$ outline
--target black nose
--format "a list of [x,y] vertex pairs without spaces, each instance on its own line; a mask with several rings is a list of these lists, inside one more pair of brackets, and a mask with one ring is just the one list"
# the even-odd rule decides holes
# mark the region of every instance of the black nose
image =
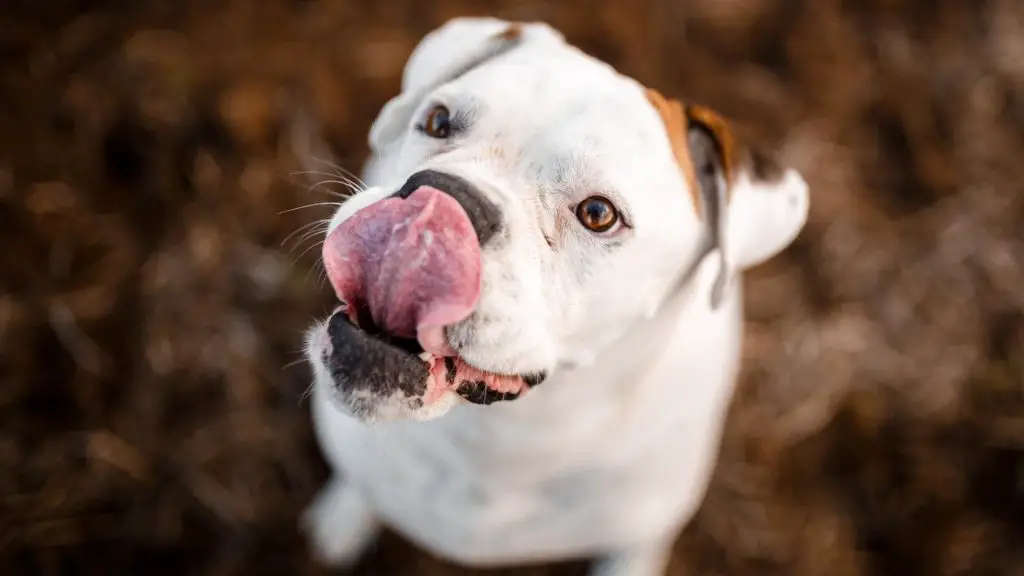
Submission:
[[393,196],[406,198],[422,186],[429,186],[446,193],[455,199],[467,213],[481,246],[486,245],[501,229],[501,215],[498,207],[484,196],[481,191],[462,178],[454,175],[432,170],[425,170],[413,174]]

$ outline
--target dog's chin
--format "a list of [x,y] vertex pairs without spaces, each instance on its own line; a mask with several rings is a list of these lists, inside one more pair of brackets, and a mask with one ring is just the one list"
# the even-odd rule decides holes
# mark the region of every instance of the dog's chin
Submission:
[[484,405],[514,400],[522,396],[544,379],[542,374],[501,374],[484,370],[465,361],[457,354],[438,358],[425,351],[417,340],[399,338],[383,333],[369,321],[363,320],[357,324],[343,309],[337,309],[325,322],[312,330],[307,350],[308,359],[314,366],[319,386],[326,385],[335,404],[344,411],[361,421],[368,422],[408,419],[429,420],[444,415],[454,406],[461,403]]

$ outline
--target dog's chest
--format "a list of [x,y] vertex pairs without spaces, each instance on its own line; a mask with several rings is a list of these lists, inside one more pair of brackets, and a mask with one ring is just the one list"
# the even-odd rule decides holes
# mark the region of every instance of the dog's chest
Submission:
[[[388,524],[428,550],[469,563],[518,562],[535,555],[581,555],[627,540],[669,529],[688,502],[688,486],[693,484],[694,455],[685,444],[690,435],[683,424],[651,433],[645,439],[620,431],[625,422],[611,405],[587,421],[569,417],[543,424],[545,439],[492,414],[477,416],[475,407],[457,411],[436,422],[402,424],[377,431],[351,421],[337,422],[344,431],[331,441],[342,454],[343,473],[359,486]],[[665,458],[664,447],[673,445],[683,453],[679,459]]]
[[642,381],[621,383],[551,380],[526,397],[511,403],[486,406],[460,406],[444,417],[430,422],[403,422],[366,426],[339,414],[323,397],[314,400],[318,429],[326,455],[365,494],[389,525],[431,551],[471,564],[518,562],[534,557],[577,556],[674,531],[699,504],[717,445],[717,437],[738,361],[738,323],[719,322],[675,336],[665,343],[680,352],[665,355]]

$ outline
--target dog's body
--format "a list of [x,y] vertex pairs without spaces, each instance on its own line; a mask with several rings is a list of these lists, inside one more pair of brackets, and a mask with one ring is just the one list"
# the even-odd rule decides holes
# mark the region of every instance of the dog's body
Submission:
[[[536,559],[581,557],[633,546],[669,542],[700,501],[717,444],[717,437],[736,371],[740,328],[740,307],[734,297],[715,315],[700,305],[682,315],[662,350],[643,367],[629,360],[630,351],[604,357],[592,365],[559,373],[523,399],[489,406],[457,406],[445,417],[425,422],[403,421],[368,426],[338,413],[327,391],[316,386],[313,396],[316,429],[325,454],[372,511],[391,526],[434,553],[472,565],[515,563]],[[329,523],[316,539],[324,547],[342,546],[347,527]]]
[[[312,397],[315,428],[324,453],[338,474],[307,512],[306,525],[317,553],[330,564],[354,563],[384,523],[440,556],[468,565],[485,566],[598,556],[597,574],[655,576],[663,572],[672,543],[703,497],[738,367],[742,330],[741,284],[730,275],[775,255],[795,238],[807,216],[807,186],[792,170],[767,177],[716,116],[704,109],[677,106],[568,45],[545,24],[515,25],[490,19],[457,19],[421,42],[406,68],[402,93],[385,107],[371,132],[372,157],[365,174],[367,187],[337,210],[323,256],[333,285],[347,306],[310,332],[308,354],[316,376]],[[412,272],[397,272],[382,263],[390,249],[418,254],[427,277],[479,272],[479,294],[463,301],[451,296],[440,305],[422,295],[438,289]],[[420,211],[391,221],[385,248],[376,247],[368,229],[415,201]],[[436,234],[472,224],[471,240],[435,247]],[[523,398],[485,406],[466,402],[474,385],[484,394]],[[365,325],[352,302],[366,292],[373,321]],[[399,326],[422,345],[411,351],[388,331]],[[404,319],[403,281],[421,315]],[[379,286],[363,278],[379,270],[389,279]],[[452,120],[437,125],[438,101]],[[446,310],[445,322],[423,319]],[[430,218],[449,218],[438,229]],[[603,217],[619,218],[605,230]],[[462,249],[479,241],[479,253]]]

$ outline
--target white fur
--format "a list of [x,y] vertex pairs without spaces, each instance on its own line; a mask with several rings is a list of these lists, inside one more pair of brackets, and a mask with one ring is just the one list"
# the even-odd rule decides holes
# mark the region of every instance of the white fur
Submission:
[[[356,561],[383,523],[430,551],[458,563],[476,566],[529,563],[589,556],[599,557],[592,573],[604,576],[658,576],[664,572],[671,543],[702,501],[738,368],[742,332],[741,285],[734,280],[717,310],[706,297],[718,273],[719,260],[708,257],[698,265],[685,298],[666,308],[661,305],[705,232],[669,146],[665,129],[640,85],[566,44],[560,34],[543,24],[526,24],[523,44],[450,82],[445,76],[483,51],[508,24],[494,19],[457,19],[427,36],[412,56],[403,79],[403,92],[384,107],[371,132],[373,155],[364,175],[370,187],[339,208],[330,228],[394,191],[413,173],[428,167],[459,174],[483,190],[501,209],[507,231],[483,252],[483,289],[477,310],[491,320],[485,325],[472,317],[449,333],[465,359],[483,369],[521,373],[547,369],[551,377],[518,400],[485,406],[466,404],[452,394],[428,412],[392,414],[383,409],[373,425],[351,417],[332,398],[335,386],[319,357],[325,341],[322,326],[313,328],[306,348],[316,377],[311,404],[317,436],[336,476],[306,513],[305,526],[316,554],[327,563],[344,567]],[[791,171],[779,182],[768,184],[741,175],[728,210],[727,261],[739,271],[774,256],[794,239],[806,221],[808,191],[799,175]],[[587,233],[573,218],[571,206],[595,192],[609,196],[628,214],[632,227],[611,240]],[[474,110],[467,134],[447,151],[412,127],[434,102],[444,102],[453,112]]]

